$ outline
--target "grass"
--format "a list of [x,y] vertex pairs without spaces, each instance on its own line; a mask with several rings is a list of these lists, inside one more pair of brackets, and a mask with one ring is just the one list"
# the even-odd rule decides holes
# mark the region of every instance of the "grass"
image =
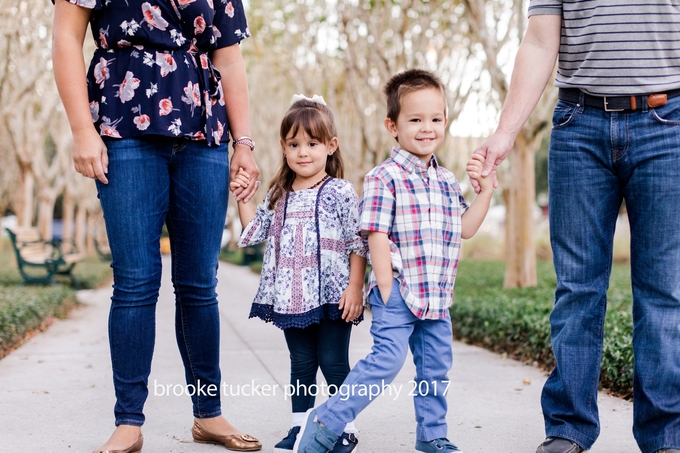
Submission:
[[[462,341],[480,345],[497,352],[528,362],[535,362],[547,370],[555,365],[551,346],[549,317],[554,301],[556,278],[552,264],[545,262],[538,262],[538,287],[507,290],[502,289],[505,267],[505,263],[497,261],[462,260],[459,265],[454,302],[451,310],[455,337]],[[605,335],[600,383],[603,387],[623,396],[629,396],[632,391],[633,358],[632,345],[632,298],[630,286],[630,267],[623,265],[614,265],[608,296],[608,308],[605,324]]]
[[[0,358],[5,356],[14,349],[19,346],[38,331],[43,330],[56,318],[64,318],[72,308],[77,305],[74,289],[70,287],[70,278],[58,277],[53,285],[24,285],[18,270],[13,252],[7,246],[0,254]],[[96,257],[88,257],[82,262],[78,263],[74,269],[74,273],[79,280],[82,288],[94,288],[109,280],[111,275],[109,264],[101,261]]]

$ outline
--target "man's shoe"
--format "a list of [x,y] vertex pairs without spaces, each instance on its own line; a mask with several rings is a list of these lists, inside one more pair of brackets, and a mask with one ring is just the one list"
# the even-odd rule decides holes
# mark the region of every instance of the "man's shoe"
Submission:
[[295,426],[290,429],[286,437],[276,444],[274,447],[273,453],[292,453],[297,436],[300,431],[300,426]]
[[570,440],[556,437],[548,437],[538,448],[536,453],[580,453],[586,451],[576,443]]
[[296,453],[327,453],[332,451],[339,437],[339,436],[329,430],[318,421],[317,414],[315,409],[311,409],[307,411],[306,420],[302,426],[300,432],[297,437],[293,451]]
[[354,433],[343,432],[343,433],[340,437],[331,451],[331,453],[357,453],[358,451],[357,446],[358,440]]
[[415,448],[415,452],[418,453],[424,452],[427,453],[463,453],[460,449],[446,438],[439,438],[428,442],[416,440]]
[[670,448],[668,449],[663,449],[659,450],[656,452],[654,453],[680,453],[680,449]]

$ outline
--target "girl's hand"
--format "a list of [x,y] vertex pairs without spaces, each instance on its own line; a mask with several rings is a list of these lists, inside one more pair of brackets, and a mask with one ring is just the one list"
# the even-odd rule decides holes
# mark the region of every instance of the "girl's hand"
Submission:
[[349,285],[343,293],[338,307],[343,311],[342,319],[348,322],[352,322],[362,314],[363,310],[362,286]]
[[466,168],[467,174],[471,181],[476,182],[479,188],[479,192],[493,190],[494,186],[493,178],[489,174],[485,177],[482,176],[482,172],[485,158],[479,154],[473,154],[469,162],[467,163]]
[[238,172],[233,176],[230,182],[229,187],[232,193],[239,189],[243,190],[243,189],[247,188],[250,182],[250,176],[243,168],[239,168]]
[[90,125],[79,133],[74,133],[74,140],[72,150],[72,154],[75,170],[84,176],[98,180],[104,184],[108,184],[108,179],[105,177],[108,172],[108,155],[106,146],[102,139],[93,127]]

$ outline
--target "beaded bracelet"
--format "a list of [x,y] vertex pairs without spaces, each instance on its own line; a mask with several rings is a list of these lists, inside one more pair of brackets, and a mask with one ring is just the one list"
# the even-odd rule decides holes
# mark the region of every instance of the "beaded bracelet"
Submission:
[[245,136],[233,140],[233,144],[234,150],[236,145],[240,144],[248,146],[252,152],[254,150],[255,144],[251,137]]

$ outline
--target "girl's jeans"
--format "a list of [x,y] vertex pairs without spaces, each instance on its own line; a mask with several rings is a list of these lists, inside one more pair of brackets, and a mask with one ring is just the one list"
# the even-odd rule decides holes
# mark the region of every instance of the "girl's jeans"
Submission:
[[[219,315],[215,289],[220,246],[226,215],[229,173],[228,144],[210,148],[204,142],[166,137],[131,139],[106,139],[109,161],[108,184],[97,183],[111,250],[114,281],[109,321],[109,336],[116,398],[115,413],[116,424],[140,426],[144,423],[143,407],[148,394],[147,387],[155,339],[155,311],[161,280],[161,259],[159,245],[163,224],[167,224],[172,250],[172,278],[176,299],[176,337],[184,365],[187,384],[204,387],[213,384],[220,388],[219,350]],[[215,396],[206,395],[192,396],[194,416],[198,418],[214,417],[222,414],[218,390]]]
[[339,389],[350,370],[348,353],[352,323],[340,320],[325,320],[318,324],[314,324],[305,328],[292,328],[284,329],[284,333],[290,354],[291,364],[290,382],[291,390],[292,413],[303,413],[314,406],[315,396],[323,393],[316,385],[317,370],[321,369],[331,393]]
[[626,202],[631,234],[631,265],[633,300],[634,398],[634,434],[642,453],[651,453],[663,448],[680,448],[680,98],[673,98],[664,106],[654,109],[645,107],[633,112],[607,112],[560,100],[554,112],[549,161],[549,208],[551,239],[557,276],[556,303],[550,318],[556,365],[543,390],[542,404],[548,436],[569,438],[589,450],[599,434],[597,393],[602,353],[606,299],[612,261],[613,234],[622,199]]

